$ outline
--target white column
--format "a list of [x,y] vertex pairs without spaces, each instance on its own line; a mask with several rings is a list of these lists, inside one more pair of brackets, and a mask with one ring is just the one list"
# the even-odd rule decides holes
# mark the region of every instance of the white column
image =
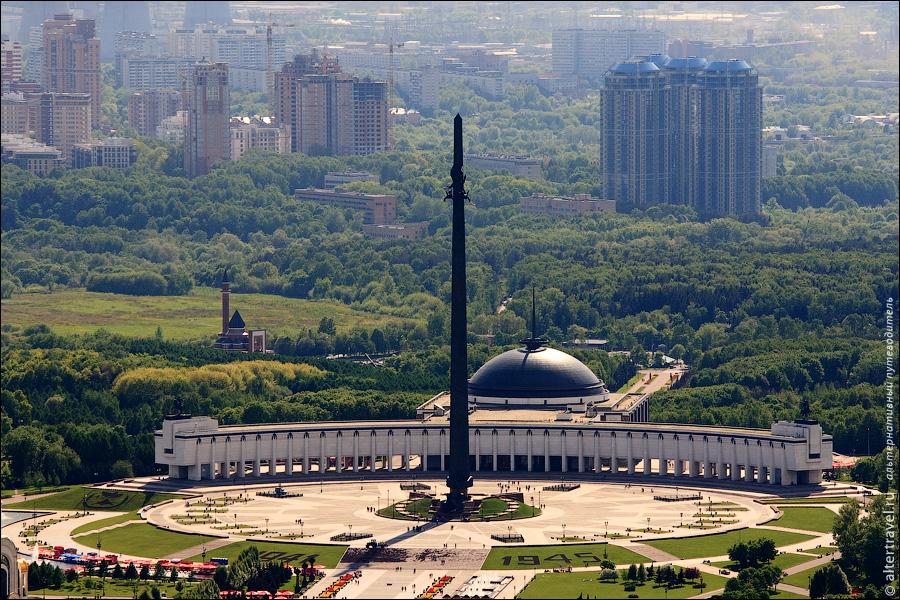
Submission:
[[277,475],[277,465],[276,448],[277,440],[274,435],[271,439],[271,457],[269,471],[269,476],[274,477]]
[[354,432],[353,443],[354,450],[353,461],[353,469],[354,473],[358,473],[359,469],[360,456],[359,451],[359,437],[358,432]]
[[476,472],[480,472],[481,456],[481,437],[483,436],[479,433],[474,436],[475,440],[475,447],[476,463],[475,468]]
[[527,457],[527,471],[531,472],[532,470],[533,452],[532,448],[533,442],[533,435],[527,432],[526,435]]
[[628,463],[627,468],[627,474],[634,474],[635,470],[635,463],[633,455],[634,436],[631,434],[630,438],[626,432],[627,455],[627,459]]
[[388,471],[391,472],[393,471],[393,444],[394,436],[389,434],[388,441]]
[[376,468],[376,436],[370,434],[370,472],[374,472]]
[[598,435],[594,435],[594,466],[596,474],[600,475],[602,471],[601,458],[600,446],[601,442],[600,441],[601,437]]
[[643,441],[643,471],[645,476],[649,476],[652,472],[651,457],[649,449],[650,442],[648,437],[644,439],[642,435]]
[[561,459],[561,464],[562,472],[564,473],[568,472],[567,465],[568,464],[567,457],[568,459],[567,450],[567,436],[563,436],[561,430],[560,435]]
[[583,434],[579,431],[577,436],[578,456],[578,472],[583,474],[584,470],[584,453]]
[[286,475],[293,475],[293,461],[295,456],[294,449],[294,437],[292,431],[288,436],[288,456],[287,456],[285,469],[286,471]]
[[410,469],[410,435],[405,435],[405,452],[404,456],[405,470],[408,472]]
[[324,434],[320,434],[319,455],[319,472],[320,476],[326,472],[328,468],[328,457],[325,451],[325,442],[326,438]]
[[497,441],[498,435],[496,435],[492,432],[491,436],[492,444],[491,442],[492,449],[492,453],[493,461],[492,468],[493,472],[497,472]]
[[202,480],[202,460],[201,456],[202,442],[201,438],[201,444],[198,444],[196,451],[196,460],[195,465],[197,476],[197,480]]
[[549,435],[543,435],[544,442],[544,446],[545,466],[545,472],[549,472],[549,456],[550,458],[549,451]]
[[342,435],[337,435],[341,432],[336,432],[336,473],[340,474],[343,470],[343,458],[342,439]]
[[664,457],[663,444],[664,440],[658,436],[657,438],[658,442],[658,476],[664,476],[667,472],[667,461]]
[[732,468],[731,479],[734,481],[738,481],[740,478],[740,465],[738,464],[737,449],[737,444],[731,444]]
[[254,477],[259,477],[261,472],[261,463],[260,438],[257,436],[255,439],[255,456],[252,473]]
[[441,435],[439,443],[440,453],[440,467],[442,472],[446,471],[445,458],[445,443],[446,435]]
[[304,433],[303,443],[304,447],[304,455],[302,469],[304,475],[308,476],[310,473],[310,464],[309,441],[309,437]]
[[612,436],[611,434],[610,471],[611,474],[618,474],[618,435]]

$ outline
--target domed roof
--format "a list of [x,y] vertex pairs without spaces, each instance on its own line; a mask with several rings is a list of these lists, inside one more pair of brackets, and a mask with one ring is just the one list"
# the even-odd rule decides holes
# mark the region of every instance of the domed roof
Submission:
[[687,58],[674,58],[665,63],[665,68],[670,70],[679,69],[700,69],[705,67],[708,63],[707,58],[689,57]]
[[551,348],[530,347],[510,350],[491,359],[480,368],[469,381],[469,397],[537,398],[589,397],[606,393],[604,385],[590,369],[573,356]]
[[730,59],[726,61],[718,61],[710,62],[705,68],[706,71],[717,71],[738,72],[751,71],[752,67],[745,61],[736,59]]
[[621,74],[642,73],[656,72],[660,70],[658,66],[652,62],[646,62],[637,58],[636,60],[628,60],[617,64],[611,69],[611,73]]
[[661,67],[667,64],[671,60],[669,56],[664,54],[658,53],[654,53],[647,55],[639,55],[632,58],[643,60],[646,62],[651,62],[657,66]]

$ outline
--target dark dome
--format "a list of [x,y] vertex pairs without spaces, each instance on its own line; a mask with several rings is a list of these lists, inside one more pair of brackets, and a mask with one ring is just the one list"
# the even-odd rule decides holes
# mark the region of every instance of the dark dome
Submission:
[[493,358],[483,365],[470,379],[468,388],[470,399],[483,397],[529,398],[552,398],[585,397],[606,394],[605,386],[590,369],[573,356],[551,348],[541,348],[533,349],[521,348],[508,351]]
[[660,70],[658,66],[652,62],[646,62],[642,60],[629,60],[616,64],[611,70],[612,73],[622,74],[655,72]]

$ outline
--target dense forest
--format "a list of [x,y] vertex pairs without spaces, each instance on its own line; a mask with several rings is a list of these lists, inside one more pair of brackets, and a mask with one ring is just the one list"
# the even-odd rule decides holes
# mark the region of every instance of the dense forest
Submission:
[[[601,196],[596,98],[545,97],[533,86],[510,87],[504,100],[489,100],[460,85],[442,88],[441,109],[418,124],[396,127],[396,151],[360,157],[278,155],[255,151],[191,181],[182,176],[182,148],[140,137],[138,164],[122,172],[104,168],[56,170],[41,179],[6,163],[2,168],[0,294],[4,298],[76,288],[111,294],[189,295],[196,286],[217,286],[226,267],[237,293],[260,293],[331,302],[406,319],[369,330],[338,331],[329,319],[296,335],[265,321],[276,355],[250,358],[156,339],[127,339],[107,333],[67,337],[43,327],[4,322],[0,342],[4,486],[81,481],[155,472],[151,434],[179,397],[189,410],[231,423],[329,419],[409,417],[424,398],[448,387],[450,212],[442,188],[449,183],[451,114],[464,114],[467,151],[521,151],[545,158],[540,180],[466,167],[471,204],[467,209],[469,372],[529,334],[532,286],[538,290],[537,331],[554,343],[600,337],[624,354],[570,349],[614,390],[629,380],[635,365],[659,360],[659,348],[691,365],[691,376],[682,387],[653,396],[651,419],[767,428],[773,419],[798,417],[805,405],[834,438],[837,452],[877,454],[884,446],[884,301],[898,298],[898,137],[896,127],[873,131],[841,123],[840,115],[897,112],[897,90],[864,90],[843,86],[844,50],[802,57],[761,56],[762,65],[817,67],[802,79],[766,89],[784,100],[765,107],[765,126],[813,126],[824,138],[808,143],[788,139],[779,155],[779,176],[763,180],[763,213],[747,220],[699,213],[685,206],[618,207],[618,212],[559,219],[519,213],[519,198],[536,193]],[[351,184],[353,190],[396,195],[398,221],[429,221],[428,236],[419,241],[375,240],[363,234],[359,213],[294,200],[295,188],[322,187],[327,171],[364,170],[379,175],[381,181]],[[104,121],[123,134],[128,91],[111,88],[112,70],[104,66]],[[319,358],[327,353],[395,353],[381,369]],[[265,94],[235,93],[231,104],[238,113],[266,107]]]

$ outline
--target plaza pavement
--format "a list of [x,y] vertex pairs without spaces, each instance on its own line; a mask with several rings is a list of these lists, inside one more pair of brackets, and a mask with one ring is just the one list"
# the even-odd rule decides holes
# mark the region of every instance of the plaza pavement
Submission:
[[[682,560],[636,541],[714,533],[764,524],[777,516],[775,508],[755,501],[765,494],[744,489],[713,489],[678,486],[678,494],[702,493],[704,502],[733,502],[747,511],[733,511],[738,522],[712,530],[690,530],[677,527],[681,521],[690,522],[697,507],[694,501],[664,502],[653,500],[655,494],[673,495],[675,486],[626,484],[618,482],[581,482],[581,488],[566,492],[542,491],[554,481],[488,479],[481,477],[472,493],[523,492],[526,502],[545,505],[541,516],[516,521],[484,522],[419,523],[421,531],[412,530],[417,522],[387,519],[374,514],[390,502],[408,498],[409,492],[399,490],[402,480],[349,480],[280,484],[303,497],[283,499],[255,496],[256,491],[273,490],[275,483],[248,480],[246,485],[229,485],[225,481],[205,487],[191,487],[189,492],[207,498],[250,495],[252,502],[230,506],[227,513],[213,513],[225,523],[238,522],[270,531],[267,535],[252,537],[261,541],[282,541],[275,536],[300,533],[302,519],[303,543],[332,543],[331,536],[346,532],[369,533],[372,537],[350,542],[350,547],[363,547],[370,538],[389,543],[389,548],[405,549],[413,556],[423,549],[431,549],[445,561],[410,561],[400,564],[372,563],[361,568],[362,577],[342,590],[341,598],[413,598],[433,583],[436,578],[447,574],[454,578],[447,590],[451,594],[475,574],[513,575],[514,579],[496,598],[513,598],[536,573],[544,570],[481,572],[479,568],[490,547],[504,545],[491,539],[491,534],[520,533],[527,544],[555,544],[561,536],[578,536],[590,541],[603,541],[604,533],[623,533],[648,526],[671,531],[663,534],[633,533],[638,538],[612,540],[608,543],[634,550],[658,562],[670,562],[681,567],[696,566],[704,572],[716,574],[720,570],[703,562],[727,561],[727,556]],[[223,538],[206,545],[206,550],[249,538],[201,525],[186,526],[176,523],[171,515],[185,513],[185,501],[174,501],[144,510],[141,517],[152,524],[178,531],[215,535]],[[72,540],[69,532],[81,525],[120,513],[101,512],[51,525],[38,535],[47,544],[76,548],[80,552],[96,551]],[[343,574],[361,566],[340,562],[337,568],[326,570],[326,577],[307,592],[306,597],[314,597]],[[823,534],[801,545],[805,548],[833,545],[832,534]],[[817,559],[785,570],[790,574],[833,560],[834,555]],[[3,532],[15,539],[30,520],[5,527]],[[416,479],[433,487],[430,492],[446,493],[442,480]],[[195,547],[170,556],[181,559],[196,553]],[[778,586],[802,594],[805,590],[788,586]],[[797,544],[779,550],[795,553]],[[835,512],[840,505],[822,504]],[[831,493],[850,490],[843,485]],[[798,531],[772,525],[771,529]],[[707,597],[717,590],[711,590],[698,597]],[[142,557],[122,554],[123,559]],[[574,567],[574,571],[597,569]]]

